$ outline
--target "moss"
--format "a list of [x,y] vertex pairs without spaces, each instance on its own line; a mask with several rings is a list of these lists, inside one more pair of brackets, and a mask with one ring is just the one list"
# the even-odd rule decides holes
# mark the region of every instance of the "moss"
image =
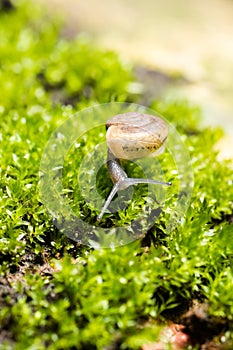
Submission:
[[[1,126],[1,170],[0,195],[1,215],[0,238],[1,266],[0,321],[2,330],[0,349],[106,349],[110,348],[135,349],[148,342],[156,340],[165,318],[177,319],[187,309],[194,299],[208,301],[208,315],[220,319],[226,326],[226,332],[221,338],[226,349],[231,349],[233,344],[232,316],[233,312],[232,288],[233,282],[232,259],[233,255],[232,224],[232,165],[230,161],[219,161],[214,145],[222,134],[220,130],[200,127],[200,110],[186,101],[156,101],[151,105],[176,126],[190,154],[194,173],[195,183],[190,205],[184,220],[167,235],[166,228],[170,213],[168,209],[174,194],[162,210],[159,220],[148,232],[154,243],[147,254],[139,241],[119,248],[95,250],[83,246],[67,238],[54,227],[40,199],[38,191],[38,175],[41,156],[48,139],[55,128],[72,115],[86,106],[112,101],[130,102],[137,101],[137,96],[130,89],[134,80],[130,65],[126,64],[113,52],[106,52],[96,47],[82,35],[71,41],[60,37],[58,19],[50,18],[39,7],[23,1],[15,2],[12,11],[0,11],[1,61],[0,74],[1,96],[0,110]],[[111,226],[131,221],[143,201],[144,187],[137,187],[131,205],[118,216],[106,216],[104,224]],[[65,163],[67,177],[63,180],[68,190],[72,186],[72,169],[79,160],[79,153],[73,158],[72,150]],[[95,218],[95,210],[84,205],[78,195],[73,203],[77,211],[85,211],[87,220]],[[99,174],[100,192],[105,196],[112,185],[103,168]],[[101,141],[102,134],[92,133],[88,140],[83,139],[83,147],[78,151],[84,154],[88,142],[94,144]],[[163,164],[169,177],[172,167],[165,154]],[[140,176],[140,169],[127,163],[126,170]]]

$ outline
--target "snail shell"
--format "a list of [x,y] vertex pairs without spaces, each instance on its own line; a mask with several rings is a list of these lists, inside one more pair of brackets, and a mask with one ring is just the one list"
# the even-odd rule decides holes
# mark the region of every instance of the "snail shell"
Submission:
[[116,115],[108,120],[106,124],[107,128],[106,137],[109,149],[116,158],[123,159],[133,159],[147,157],[155,157],[164,151],[164,143],[168,135],[168,126],[161,118],[147,114],[136,112],[128,112],[128,113]]

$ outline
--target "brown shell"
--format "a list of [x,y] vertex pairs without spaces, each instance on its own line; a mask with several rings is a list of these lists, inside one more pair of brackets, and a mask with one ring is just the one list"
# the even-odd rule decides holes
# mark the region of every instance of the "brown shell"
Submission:
[[162,152],[164,142],[168,135],[168,127],[164,120],[156,116],[135,112],[129,112],[127,113],[117,115],[109,119],[106,124],[107,128],[106,138],[109,148],[115,157],[123,159],[133,159],[145,157],[153,157]]

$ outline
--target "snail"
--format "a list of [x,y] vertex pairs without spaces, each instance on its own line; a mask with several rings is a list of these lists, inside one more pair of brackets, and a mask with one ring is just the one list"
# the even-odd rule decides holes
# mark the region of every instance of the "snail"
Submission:
[[126,188],[132,185],[143,183],[171,186],[171,182],[165,182],[154,180],[139,178],[129,178],[121,166],[120,159],[124,159],[131,160],[146,157],[154,157],[160,155],[164,150],[164,143],[168,135],[168,127],[164,120],[156,116],[145,114],[138,112],[130,112],[122,114],[116,115],[106,121],[106,138],[108,146],[107,166],[110,177],[114,185],[100,213],[97,217],[97,221],[101,220],[103,215],[117,192]]

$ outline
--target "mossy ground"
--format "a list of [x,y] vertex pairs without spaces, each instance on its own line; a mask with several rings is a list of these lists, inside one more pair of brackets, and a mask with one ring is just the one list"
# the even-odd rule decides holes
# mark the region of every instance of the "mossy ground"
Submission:
[[[42,9],[23,1],[17,1],[13,8],[1,5],[0,10],[0,60],[1,176],[0,191],[1,219],[0,258],[1,262],[0,299],[0,349],[139,349],[144,343],[155,342],[167,318],[181,323],[183,315],[191,306],[193,301],[207,305],[206,317],[213,326],[206,337],[200,339],[198,329],[186,322],[187,329],[195,343],[213,340],[219,349],[233,349],[233,343],[233,265],[233,212],[232,165],[230,161],[219,161],[214,145],[222,135],[222,131],[200,128],[200,110],[184,101],[154,101],[151,106],[163,115],[177,127],[190,154],[194,173],[195,185],[190,206],[183,222],[168,235],[165,230],[170,211],[164,211],[160,219],[144,239],[119,248],[94,250],[78,244],[59,232],[52,224],[39,196],[38,186],[40,160],[47,141],[55,128],[65,120],[84,107],[111,101],[136,102],[140,97],[135,91],[135,81],[131,66],[123,61],[113,52],[106,52],[96,48],[82,35],[71,41],[61,38],[59,21],[49,17]],[[130,221],[135,213],[129,210],[120,219]],[[198,349],[199,345],[190,345],[189,349]],[[139,189],[136,200],[140,200],[141,193]],[[151,246],[146,251],[143,245]]]

